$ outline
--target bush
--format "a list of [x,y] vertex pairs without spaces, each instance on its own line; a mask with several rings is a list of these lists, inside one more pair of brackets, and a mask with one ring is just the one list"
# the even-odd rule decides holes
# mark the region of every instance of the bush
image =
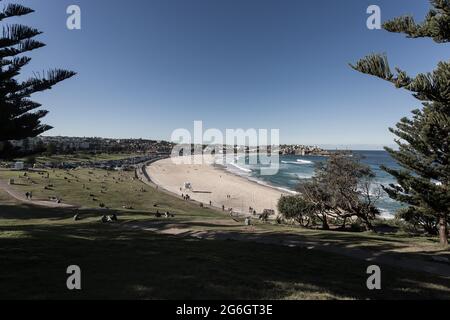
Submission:
[[356,221],[352,222],[350,226],[350,230],[353,232],[361,232],[365,230],[365,227],[361,221],[362,220],[357,219]]
[[303,196],[307,200],[315,204],[315,216],[322,221],[324,229],[329,229],[327,220],[334,217],[343,221],[345,228],[345,222],[349,219],[359,219],[365,225],[366,229],[372,229],[372,223],[379,214],[379,210],[374,205],[381,195],[381,191],[378,187],[374,195],[372,191],[375,175],[369,167],[361,163],[359,159],[352,158],[339,154],[332,154],[326,162],[317,164],[314,177],[310,180],[299,184],[297,189]]
[[438,235],[438,222],[435,216],[434,216],[422,208],[409,207],[398,210],[396,214],[396,219],[403,221],[408,225],[407,228],[416,233],[421,232],[425,232],[430,235]]
[[311,203],[304,199],[300,196],[284,196],[279,199],[278,205],[278,209],[281,214],[283,218],[291,220],[292,219],[304,226],[308,226],[311,221],[311,213],[314,207]]

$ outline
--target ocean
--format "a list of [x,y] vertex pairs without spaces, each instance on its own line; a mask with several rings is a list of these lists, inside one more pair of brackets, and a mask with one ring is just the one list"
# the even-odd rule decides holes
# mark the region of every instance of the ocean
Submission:
[[[298,156],[290,155],[288,156],[280,156],[280,168],[277,174],[273,175],[260,175],[260,164],[254,164],[250,165],[248,159],[242,157],[236,162],[234,157],[228,157],[225,165],[227,170],[233,173],[244,177],[255,182],[273,187],[288,192],[294,192],[301,178],[306,179],[313,177],[316,163],[326,161],[327,157],[315,156]],[[395,178],[380,169],[381,164],[390,168],[400,168],[395,161],[386,151],[353,151],[354,157],[359,157],[362,163],[368,165],[372,169],[376,176],[374,181],[376,187],[382,185],[396,184]],[[393,218],[397,210],[403,206],[401,204],[389,198],[387,194],[383,191],[382,197],[378,200],[377,205],[381,212],[381,216],[385,218]],[[256,157],[253,154],[249,157]]]

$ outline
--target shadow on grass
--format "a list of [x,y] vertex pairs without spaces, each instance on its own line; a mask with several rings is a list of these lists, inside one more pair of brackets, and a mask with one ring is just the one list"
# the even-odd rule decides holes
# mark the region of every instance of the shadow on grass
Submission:
[[[89,299],[104,298],[145,299],[333,299],[337,298],[376,299],[402,299],[435,298],[450,299],[450,280],[424,273],[418,273],[388,266],[382,262],[378,263],[382,268],[382,291],[374,292],[366,289],[367,267],[374,263],[347,256],[353,246],[365,238],[339,233],[329,233],[311,232],[307,233],[251,232],[238,223],[229,225],[217,220],[192,221],[182,217],[171,219],[150,217],[142,221],[126,221],[121,224],[113,225],[84,221],[73,222],[67,221],[63,224],[8,225],[0,227],[0,298],[16,299],[35,299],[50,298],[63,299],[84,298]],[[0,218],[33,223],[33,219],[47,219],[51,222],[73,218],[75,210],[71,209],[51,209],[26,206],[0,205]],[[380,241],[379,237],[369,237],[381,242],[372,247],[375,257],[403,258],[422,257],[427,253],[391,255],[388,251],[403,244]],[[66,268],[74,263],[82,268],[83,288],[82,292],[69,292],[66,288]],[[186,237],[177,237],[140,230],[145,226],[156,227],[160,231],[176,228],[186,228]],[[123,212],[98,210],[80,210],[82,219],[109,214]],[[311,250],[287,246],[302,242],[319,249],[330,248],[335,251]],[[150,215],[147,211],[124,212],[129,217],[136,215]],[[205,240],[191,238],[202,232]],[[138,229],[124,228],[136,224],[142,228]],[[197,232],[193,228],[204,229]]]
[[24,204],[16,204],[14,205],[0,205],[0,219],[9,220],[24,220],[47,219],[51,221],[56,221],[69,219],[74,217],[75,214],[79,214],[81,219],[96,217],[100,217],[103,215],[112,215],[112,214],[133,216],[144,215],[152,216],[154,214],[150,212],[137,210],[133,211],[124,211],[112,209],[104,209],[100,208],[96,209],[60,208],[49,208]]
[[128,221],[124,225],[144,230],[157,231],[164,234],[177,234],[181,236],[213,240],[230,240],[296,247],[305,247],[343,255],[376,263],[384,263],[399,267],[420,271],[424,270],[450,278],[450,264],[436,262],[433,258],[440,257],[450,258],[450,251],[446,249],[439,249],[438,245],[430,251],[419,248],[411,249],[411,244],[404,240],[384,239],[380,236],[361,235],[355,236],[338,232],[284,232],[265,231],[249,228],[237,223],[224,224],[223,221],[214,222],[173,220],[158,219],[145,221]]
[[73,209],[47,208],[36,206],[24,204],[17,204],[13,205],[0,205],[0,219],[30,220],[35,219],[66,219],[73,216],[75,211]]
[[[0,298],[25,298],[38,299],[45,298],[70,299],[74,298],[179,299],[330,299],[336,298],[377,299],[398,299],[435,298],[450,299],[450,280],[383,266],[383,290],[376,292],[366,290],[367,262],[330,253],[258,243],[217,240],[208,241],[162,235],[142,231],[113,228],[109,225],[88,223],[62,226],[51,225],[0,227],[0,234],[10,234],[10,237],[0,237],[0,263],[2,271],[0,275]],[[66,288],[66,268],[74,263],[82,268],[83,290],[79,292],[69,292]]]

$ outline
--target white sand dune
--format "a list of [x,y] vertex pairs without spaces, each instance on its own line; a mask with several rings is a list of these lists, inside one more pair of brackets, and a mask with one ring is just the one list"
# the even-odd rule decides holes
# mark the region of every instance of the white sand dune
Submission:
[[[200,156],[195,158],[197,164],[185,164],[189,158],[183,157],[165,159],[155,162],[146,168],[148,174],[154,183],[167,190],[178,195],[187,194],[194,200],[201,202],[209,206],[210,200],[213,206],[220,208],[224,205],[227,210],[232,208],[234,212],[248,213],[250,207],[254,208],[259,214],[265,209],[272,209],[277,212],[277,203],[282,194],[282,191],[250,181],[219,168],[213,165],[214,161],[213,156],[200,158]],[[184,189],[184,182],[190,182],[192,185],[192,190],[188,190]],[[228,194],[232,198],[227,198]]]

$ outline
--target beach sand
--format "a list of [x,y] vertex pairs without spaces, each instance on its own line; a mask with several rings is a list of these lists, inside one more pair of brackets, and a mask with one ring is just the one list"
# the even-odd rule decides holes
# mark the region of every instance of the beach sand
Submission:
[[[194,200],[201,202],[208,206],[211,200],[213,207],[222,208],[223,204],[227,210],[233,209],[233,212],[248,214],[250,206],[260,213],[265,209],[271,209],[278,213],[277,207],[277,203],[283,192],[279,190],[250,181],[246,178],[235,175],[219,167],[214,165],[214,157],[210,156],[205,156],[202,158],[196,156],[195,160],[197,164],[185,163],[189,158],[185,157],[171,158],[158,161],[150,165],[146,169],[148,174],[152,181],[160,187],[178,195],[187,194]],[[192,183],[192,190],[188,190],[183,187],[186,182]],[[227,199],[227,195],[232,196]]]

